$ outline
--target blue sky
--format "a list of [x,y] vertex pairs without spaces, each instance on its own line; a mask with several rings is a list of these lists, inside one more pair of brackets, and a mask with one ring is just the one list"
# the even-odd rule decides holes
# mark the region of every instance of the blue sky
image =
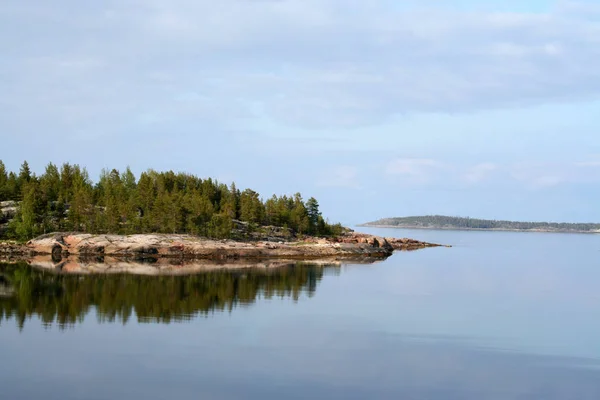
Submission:
[[600,5],[594,1],[491,1],[227,0],[212,2],[200,0],[109,0],[100,2],[8,0],[0,9],[0,158],[15,171],[25,158],[38,173],[49,162],[85,165],[94,179],[104,167],[184,171],[259,190],[263,196],[298,191],[319,198],[323,212],[333,220],[351,224],[384,217],[423,214],[444,214],[489,218],[565,221],[600,221]]

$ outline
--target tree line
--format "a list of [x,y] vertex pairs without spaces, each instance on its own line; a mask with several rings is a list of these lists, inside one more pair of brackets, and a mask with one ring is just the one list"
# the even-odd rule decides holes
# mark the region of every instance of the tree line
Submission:
[[287,228],[297,235],[335,236],[342,232],[341,224],[329,224],[320,213],[318,201],[312,197],[305,202],[300,194],[276,196],[263,200],[257,192],[251,189],[239,190],[234,183],[228,186],[210,178],[202,179],[190,174],[149,170],[142,173],[138,180],[129,167],[121,172],[116,169],[103,170],[98,181],[94,184],[85,168],[67,163],[59,167],[51,163],[46,166],[44,173],[38,176],[31,172],[29,165],[25,160],[18,172],[7,171],[4,164],[0,159],[0,201],[16,201],[19,205],[16,215],[1,234],[5,237],[26,240],[41,234],[56,231],[74,231],[92,233],[132,234],[137,233],[184,233],[216,238],[231,238],[235,219],[244,222],[251,228],[268,225]]
[[566,223],[544,222],[525,222],[498,220],[490,220],[462,217],[458,217],[434,215],[423,216],[388,218],[366,224],[369,225],[378,225],[433,228],[481,229],[522,230],[542,230],[546,231],[577,232],[592,232],[600,230],[600,224],[590,223]]

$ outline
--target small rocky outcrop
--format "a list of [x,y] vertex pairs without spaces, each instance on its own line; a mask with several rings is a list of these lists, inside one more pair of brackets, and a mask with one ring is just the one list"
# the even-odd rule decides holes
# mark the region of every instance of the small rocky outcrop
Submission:
[[392,251],[395,250],[415,250],[430,247],[438,247],[441,245],[429,243],[407,238],[400,238],[380,237],[367,234],[357,233],[354,232],[347,235],[341,236],[331,240],[346,243],[363,243],[378,248],[378,247],[387,249]]

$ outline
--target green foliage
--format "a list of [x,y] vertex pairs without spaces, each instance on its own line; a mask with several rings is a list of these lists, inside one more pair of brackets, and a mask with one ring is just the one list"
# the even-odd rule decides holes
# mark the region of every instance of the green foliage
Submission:
[[319,205],[317,201],[314,197],[311,197],[306,204],[307,215],[309,223],[309,229],[310,233],[315,234],[321,233],[325,228],[325,223],[319,210]]
[[268,225],[287,228],[300,235],[309,234],[326,236],[340,234],[341,230],[323,219],[316,199],[311,197],[305,204],[300,193],[291,196],[273,196],[264,202],[256,191],[249,189],[240,191],[233,182],[229,187],[212,179],[201,179],[195,176],[183,173],[147,171],[142,173],[138,181],[129,167],[122,173],[115,169],[102,171],[96,185],[91,181],[86,170],[77,165],[64,164],[59,168],[50,162],[40,178],[31,173],[27,161],[22,164],[18,175],[7,171],[0,160],[0,199],[22,201],[20,211],[5,235],[25,240],[46,232],[66,230],[94,233],[132,234],[137,233],[187,233],[214,238],[230,238],[234,220],[240,219],[256,230],[259,226]]
[[230,238],[233,225],[232,219],[226,214],[220,213],[222,214],[213,214],[209,223],[208,228],[208,236],[212,238],[219,239],[225,239]]
[[23,185],[24,185],[30,181],[32,177],[29,165],[28,164],[25,160],[21,166],[20,171],[18,177],[18,184],[22,189]]
[[24,240],[39,235],[42,231],[42,220],[44,203],[42,202],[41,193],[39,189],[39,184],[35,181],[25,183],[22,189],[23,195],[23,200],[15,218],[14,229],[16,234],[19,239]]
[[240,200],[240,219],[243,221],[253,223],[261,223],[264,219],[265,211],[264,206],[262,202],[259,197],[258,193],[250,189],[246,189],[241,193]]
[[21,200],[22,196],[17,176],[14,172],[10,171],[8,175],[5,188],[6,200]]
[[8,175],[4,164],[0,159],[0,202],[4,201],[9,200],[8,183]]

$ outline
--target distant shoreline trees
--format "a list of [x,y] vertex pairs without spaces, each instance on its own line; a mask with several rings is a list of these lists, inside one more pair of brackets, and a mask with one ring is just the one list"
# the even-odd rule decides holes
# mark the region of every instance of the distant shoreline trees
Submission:
[[215,238],[230,238],[234,219],[246,222],[253,226],[270,225],[287,228],[300,235],[331,236],[340,234],[343,230],[340,224],[330,224],[323,219],[316,199],[310,198],[305,202],[300,194],[278,196],[274,195],[264,202],[257,192],[251,189],[239,190],[234,183],[228,186],[210,178],[204,179],[185,173],[146,171],[137,179],[129,168],[122,172],[115,169],[102,171],[97,183],[92,182],[85,168],[67,163],[59,168],[52,163],[48,164],[43,175],[37,176],[32,173],[27,162],[23,163],[18,174],[6,170],[4,163],[0,159],[0,201],[19,201],[17,214],[2,235],[6,238],[29,239],[41,234],[54,231],[75,231],[93,233],[133,234],[138,233],[185,233]]
[[543,222],[526,222],[495,220],[490,220],[462,217],[456,217],[436,215],[418,216],[409,217],[387,218],[365,224],[366,226],[375,225],[397,227],[403,227],[451,229],[502,230],[534,230],[549,231],[572,232],[592,232],[600,230],[600,224],[594,223],[565,223]]

